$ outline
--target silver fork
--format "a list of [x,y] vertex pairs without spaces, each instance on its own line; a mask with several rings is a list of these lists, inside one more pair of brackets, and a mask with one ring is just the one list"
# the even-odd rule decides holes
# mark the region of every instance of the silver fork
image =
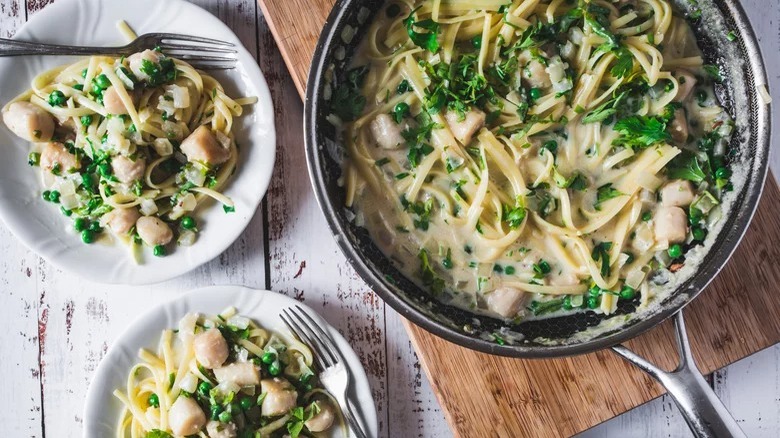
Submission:
[[358,438],[368,438],[356,416],[354,407],[347,398],[351,377],[349,371],[344,364],[344,360],[332,340],[306,312],[299,306],[295,306],[282,311],[281,318],[294,334],[305,343],[315,350],[314,358],[316,365],[320,370],[319,379],[325,389],[336,399],[345,415],[350,427]]
[[187,61],[197,68],[214,70],[233,69],[237,61],[237,51],[233,43],[207,38],[187,35],[166,33],[151,33],[142,35],[127,45],[119,47],[106,47],[72,46],[29,42],[0,38],[0,56],[45,55],[129,55],[147,49],[152,49],[159,47],[165,55]]

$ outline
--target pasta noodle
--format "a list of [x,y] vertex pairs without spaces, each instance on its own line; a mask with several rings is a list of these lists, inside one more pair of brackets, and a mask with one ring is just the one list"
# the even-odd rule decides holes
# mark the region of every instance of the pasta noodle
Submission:
[[440,300],[471,310],[509,319],[534,318],[582,308],[609,314],[616,311],[620,302],[647,303],[647,281],[656,288],[685,262],[685,252],[706,239],[708,205],[730,189],[727,149],[734,123],[715,98],[712,84],[721,80],[718,66],[705,64],[686,19],[675,12],[667,0],[590,1],[534,0],[494,1],[421,0],[389,3],[377,15],[343,78],[337,78],[330,101],[331,119],[340,129],[348,157],[343,164],[347,204],[381,249],[409,276]]

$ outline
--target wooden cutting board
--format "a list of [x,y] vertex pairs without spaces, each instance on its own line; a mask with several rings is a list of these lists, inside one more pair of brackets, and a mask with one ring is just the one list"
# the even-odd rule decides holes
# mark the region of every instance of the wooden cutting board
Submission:
[[[502,358],[475,352],[447,342],[406,321],[406,327],[427,375],[455,434],[462,437],[558,437],[576,434],[663,394],[663,387],[609,351],[556,360],[525,360]],[[755,218],[742,243],[728,264],[708,289],[684,311],[698,367],[707,374],[780,341],[780,301],[777,297],[776,285],[780,283],[780,216],[780,192],[774,178],[770,175]],[[264,13],[300,94],[304,95],[309,66],[319,34],[335,0],[259,0]],[[628,343],[629,347],[667,369],[674,369],[677,359],[672,323],[668,322]]]

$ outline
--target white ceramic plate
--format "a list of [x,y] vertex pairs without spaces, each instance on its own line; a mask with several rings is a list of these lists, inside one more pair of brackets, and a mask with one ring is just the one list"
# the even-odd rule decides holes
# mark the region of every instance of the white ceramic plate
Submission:
[[[233,32],[214,16],[196,6],[180,0],[135,0],[131,1],[59,0],[33,16],[14,37],[22,40],[75,45],[122,45],[126,43],[116,28],[116,23],[123,18],[139,34],[154,32],[183,33],[226,40],[238,44],[238,61],[237,69],[210,73],[220,80],[231,96],[258,96],[259,102],[246,110],[234,127],[236,138],[241,147],[238,169],[224,191],[236,204],[235,213],[226,214],[218,203],[211,202],[199,208],[196,215],[201,232],[196,243],[190,247],[178,247],[166,257],[154,257],[149,248],[145,249],[143,264],[136,264],[125,245],[83,244],[72,226],[72,221],[62,215],[57,207],[42,200],[40,172],[26,165],[30,144],[14,135],[0,122],[0,146],[2,153],[0,164],[0,216],[10,230],[28,247],[59,268],[71,271],[90,280],[106,283],[143,284],[158,282],[183,274],[216,257],[234,242],[249,223],[270,182],[275,154],[275,137],[272,102],[267,85],[255,60],[243,47]],[[0,58],[0,107],[29,88],[33,76],[56,66],[76,62],[77,57],[37,57]]]
[[[115,429],[122,405],[112,394],[114,389],[125,389],[129,370],[138,362],[137,352],[142,347],[156,352],[162,330],[177,327],[180,319],[189,311],[212,315],[216,314],[233,305],[240,314],[251,318],[262,327],[286,334],[290,333],[278,315],[283,309],[296,305],[302,306],[335,341],[352,375],[351,399],[361,410],[361,417],[368,429],[368,436],[377,436],[377,423],[376,410],[367,378],[359,360],[347,342],[337,331],[310,309],[297,301],[283,295],[268,291],[261,291],[238,286],[213,286],[191,292],[154,309],[137,320],[115,341],[98,367],[87,393],[84,416],[84,437],[107,437],[116,435]],[[334,430],[333,437],[342,436]]]

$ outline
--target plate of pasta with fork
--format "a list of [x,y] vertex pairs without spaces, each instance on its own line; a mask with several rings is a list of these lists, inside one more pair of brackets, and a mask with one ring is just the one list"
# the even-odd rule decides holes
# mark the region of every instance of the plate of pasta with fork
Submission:
[[[116,340],[99,366],[87,393],[84,421],[84,436],[159,438],[190,436],[214,438],[257,437],[352,437],[377,436],[376,410],[367,378],[359,359],[339,332],[306,306],[284,295],[237,286],[213,286],[190,292],[143,315]],[[344,386],[333,385],[333,369],[348,376]]]
[[[0,165],[0,218],[24,244],[55,265],[90,280],[107,283],[142,284],[162,281],[182,274],[214,258],[230,246],[248,225],[270,182],[275,153],[275,135],[272,103],[266,82],[253,56],[244,48],[236,35],[213,15],[185,1],[156,2],[147,0],[130,4],[92,0],[59,0],[32,17],[7,44],[4,55],[19,55],[33,43],[76,46],[65,55],[4,56],[0,58],[2,124],[0,130],[4,159]],[[104,54],[101,48],[129,45],[128,49]]]

